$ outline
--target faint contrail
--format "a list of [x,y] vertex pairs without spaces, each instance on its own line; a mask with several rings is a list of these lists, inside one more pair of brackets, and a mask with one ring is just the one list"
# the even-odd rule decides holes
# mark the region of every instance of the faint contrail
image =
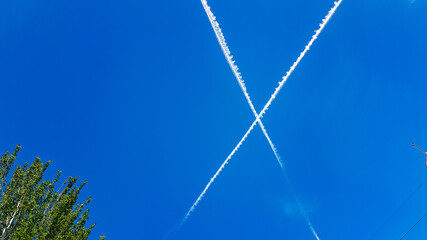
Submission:
[[[279,83],[279,86],[275,90],[271,97],[265,105],[260,113],[253,122],[248,130],[242,138],[237,145],[226,159],[206,186],[202,192],[193,204],[179,225],[178,229],[183,225],[205,194],[206,192],[219,174],[244,141],[253,129],[256,124],[263,116],[268,109],[268,108],[276,97],[286,81],[309,49],[318,36],[330,19],[336,10],[339,5],[341,4],[342,0],[338,0],[340,1],[334,2],[334,6],[328,13],[320,25],[319,29],[315,31],[315,33],[303,51],[299,56],[290,69]],[[212,15],[213,19],[216,18]],[[206,6],[204,5],[204,6],[206,10]]]
[[[284,163],[281,158],[277,150],[269,136],[262,122],[258,117],[258,114],[252,102],[248,93],[242,77],[234,60],[228,47],[224,36],[215,16],[208,5],[206,0],[201,0],[201,1],[214,31],[217,39],[221,47],[223,53],[236,79],[239,84],[254,115],[258,120],[258,123],[270,146],[284,174],[287,181],[292,189],[293,187],[288,176]],[[292,192],[298,204],[298,207],[312,233],[319,240],[319,238],[313,226],[312,225],[311,221],[302,204],[293,190]]]

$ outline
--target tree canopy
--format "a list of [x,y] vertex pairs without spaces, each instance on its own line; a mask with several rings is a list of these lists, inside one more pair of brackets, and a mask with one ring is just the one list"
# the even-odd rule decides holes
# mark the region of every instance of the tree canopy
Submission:
[[[7,152],[1,156],[0,165],[0,240],[12,239],[27,240],[37,239],[44,240],[54,239],[67,240],[80,240],[87,239],[95,225],[95,223],[87,227],[86,224],[89,217],[89,211],[86,207],[91,200],[90,198],[81,203],[77,203],[78,197],[81,190],[86,183],[86,181],[77,186],[77,177],[69,177],[59,188],[54,189],[61,175],[60,171],[57,172],[56,177],[52,180],[44,180],[43,175],[51,161],[44,163],[37,157],[31,164],[27,163],[21,166],[17,166],[11,177],[9,174],[21,147],[19,144],[11,155]],[[100,239],[106,239],[103,235]]]

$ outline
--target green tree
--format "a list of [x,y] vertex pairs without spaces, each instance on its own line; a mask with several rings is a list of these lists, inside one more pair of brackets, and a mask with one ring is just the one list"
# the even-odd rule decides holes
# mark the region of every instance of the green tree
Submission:
[[[59,189],[55,190],[55,185],[60,177],[61,173],[59,170],[54,180],[43,180],[43,174],[51,162],[42,163],[38,156],[32,164],[25,163],[23,166],[17,166],[12,176],[8,177],[8,175],[14,165],[15,159],[21,147],[18,145],[12,154],[6,153],[1,157],[0,164],[0,240],[33,240],[31,239],[44,240],[56,239],[63,240],[80,240],[87,239],[95,225],[85,226],[89,216],[89,210],[84,207],[90,202],[91,197],[82,203],[77,203],[78,196],[86,181],[77,187],[77,177],[69,177],[62,185]],[[106,238],[102,235],[101,239]]]

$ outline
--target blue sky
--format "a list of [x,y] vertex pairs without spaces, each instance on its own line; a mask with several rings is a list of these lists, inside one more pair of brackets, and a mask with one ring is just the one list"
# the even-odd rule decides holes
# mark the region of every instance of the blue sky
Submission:
[[[17,143],[23,146],[19,161],[30,161],[36,156],[53,161],[46,175],[52,177],[58,169],[66,176],[79,176],[89,181],[81,197],[92,197],[90,222],[98,222],[91,239],[105,233],[109,239],[161,239],[183,216],[253,121],[254,117],[222,53],[200,1],[49,1],[17,0],[0,2],[0,88],[2,92],[0,130],[0,151],[12,150]],[[368,239],[427,175],[423,155],[411,147],[412,140],[427,150],[427,118],[426,83],[427,2],[419,0],[367,0],[355,1],[345,0],[285,85],[262,121],[286,164],[290,178],[321,239]],[[295,201],[267,141],[257,126],[214,183],[186,223],[169,239],[314,239],[296,207]],[[283,76],[305,46],[323,18],[333,5],[333,1],[272,1],[208,1],[219,22],[257,110],[262,108]],[[378,234],[376,239],[398,239],[426,212],[427,186],[423,186]],[[419,239],[426,236],[427,219],[423,219],[404,239]]]

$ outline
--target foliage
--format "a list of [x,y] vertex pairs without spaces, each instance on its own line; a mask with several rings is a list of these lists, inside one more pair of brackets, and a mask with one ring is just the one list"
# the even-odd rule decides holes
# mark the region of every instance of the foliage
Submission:
[[54,180],[43,180],[43,174],[52,161],[42,163],[38,156],[32,164],[25,163],[23,166],[18,166],[10,178],[8,175],[14,165],[15,159],[21,147],[19,144],[11,155],[7,152],[1,156],[0,165],[0,240],[12,239],[27,240],[35,239],[46,240],[54,239],[65,240],[82,240],[88,238],[95,224],[85,227],[87,221],[89,217],[89,210],[84,207],[90,202],[91,198],[87,199],[84,203],[77,203],[78,196],[86,181],[79,186],[76,185],[77,177],[69,177],[58,190],[55,190],[55,185],[60,177],[61,173],[59,170]]

